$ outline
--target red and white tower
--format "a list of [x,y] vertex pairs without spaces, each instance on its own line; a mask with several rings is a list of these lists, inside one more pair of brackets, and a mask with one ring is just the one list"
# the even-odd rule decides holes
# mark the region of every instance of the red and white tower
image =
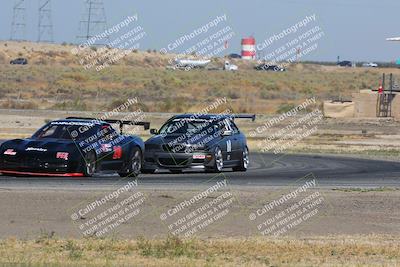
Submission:
[[254,37],[249,37],[247,38],[243,38],[241,42],[242,48],[241,55],[242,59],[248,60],[255,59],[256,57],[256,41]]

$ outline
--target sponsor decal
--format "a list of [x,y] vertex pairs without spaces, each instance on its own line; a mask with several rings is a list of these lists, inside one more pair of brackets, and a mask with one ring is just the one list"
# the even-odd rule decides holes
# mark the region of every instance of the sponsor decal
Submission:
[[122,147],[120,146],[116,146],[112,149],[114,150],[113,159],[118,159],[122,158]]
[[48,150],[44,148],[42,148],[29,147],[24,150],[26,151],[32,151],[45,152]]
[[52,124],[50,125],[62,125],[79,126],[84,126],[91,127],[95,124],[91,122],[81,122],[69,121],[61,122],[55,121],[50,123]]
[[194,154],[193,157],[193,159],[205,159],[206,155],[202,154]]
[[13,156],[17,154],[16,150],[15,152],[14,149],[7,149],[4,153],[4,155],[12,155]]
[[106,152],[110,152],[112,151],[112,147],[111,144],[101,144],[101,150],[106,153]]
[[65,152],[57,152],[56,154],[56,158],[59,159],[69,160],[68,159],[69,153]]
[[226,145],[227,143],[227,151],[228,153],[232,151],[232,141],[231,140],[227,140]]

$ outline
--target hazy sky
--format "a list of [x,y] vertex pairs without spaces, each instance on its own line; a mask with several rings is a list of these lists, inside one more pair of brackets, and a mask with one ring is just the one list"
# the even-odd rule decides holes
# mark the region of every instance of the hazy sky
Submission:
[[[160,49],[183,34],[189,33],[208,22],[216,16],[226,14],[228,19],[225,24],[231,27],[236,34],[229,42],[228,53],[240,53],[240,37],[252,35],[260,42],[300,21],[306,16],[316,14],[317,20],[313,23],[323,29],[324,35],[318,42],[318,48],[303,59],[336,61],[336,57],[340,55],[342,59],[357,60],[392,61],[400,57],[400,42],[386,42],[385,37],[400,36],[400,19],[398,15],[400,8],[400,0],[281,0],[277,1],[257,0],[240,1],[234,0],[217,0],[185,1],[181,0],[157,1],[152,0],[140,1],[116,0],[104,0],[108,27],[118,23],[129,15],[138,14],[139,19],[136,23],[143,27],[147,35],[140,43],[141,49]],[[83,0],[53,0],[53,10],[54,38],[56,42],[77,42],[79,22],[84,10]],[[14,0],[2,0],[2,5],[0,11],[0,39],[5,40],[9,39],[12,17],[12,8]],[[38,11],[37,12],[38,0],[27,0],[27,39],[36,41],[37,37]]]

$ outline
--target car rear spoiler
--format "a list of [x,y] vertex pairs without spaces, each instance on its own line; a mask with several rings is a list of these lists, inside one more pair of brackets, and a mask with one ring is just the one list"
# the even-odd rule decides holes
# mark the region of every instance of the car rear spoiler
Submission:
[[150,129],[150,122],[145,122],[131,121],[127,121],[115,119],[108,119],[103,121],[112,124],[119,124],[120,130],[122,134],[123,125],[132,125],[143,126],[145,131]]
[[237,118],[240,119],[252,119],[250,120],[255,121],[256,117],[256,114],[235,114],[231,116],[233,117],[231,118],[235,119]]
[[132,125],[143,126],[144,128],[144,130],[146,130],[150,129],[150,122],[144,122],[130,121],[114,119],[107,119],[103,120],[95,118],[74,117],[73,117],[68,117],[65,119],[78,119],[82,120],[99,121],[99,122],[102,121],[112,124],[119,124],[119,128],[122,135],[123,131],[123,125]]

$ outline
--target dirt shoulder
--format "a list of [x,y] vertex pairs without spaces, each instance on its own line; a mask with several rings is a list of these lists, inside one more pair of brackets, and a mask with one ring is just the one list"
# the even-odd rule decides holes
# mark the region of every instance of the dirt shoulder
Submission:
[[[265,231],[267,225],[261,225],[269,218],[276,217],[283,209],[287,209],[303,197],[287,201],[280,207],[261,214],[262,208],[267,204],[294,190],[288,187],[276,188],[261,187],[257,189],[223,191],[223,194],[229,194],[230,204],[225,197],[219,203],[218,200],[222,193],[212,194],[194,204],[181,209],[170,216],[173,209],[186,201],[190,201],[202,191],[192,190],[179,190],[181,191],[140,189],[140,196],[144,200],[135,207],[140,210],[123,223],[116,225],[98,237],[136,238],[142,236],[149,238],[163,238],[172,232],[186,237],[213,238],[273,236],[307,237],[314,236],[383,234],[388,235],[400,235],[399,190],[394,188],[362,189],[351,188],[337,189],[313,189],[310,193],[316,193],[324,200],[316,206],[318,212],[299,223],[288,226],[296,220],[281,222],[280,228],[286,227],[288,231],[279,234],[277,229],[269,232]],[[98,207],[92,212],[73,218],[73,214],[94,202],[110,194],[111,192],[68,191],[64,190],[53,191],[49,190],[2,190],[0,197],[0,209],[2,213],[0,220],[0,238],[7,238],[13,236],[19,238],[37,238],[42,232],[49,233],[53,232],[60,237],[77,238],[96,235],[107,224],[101,224],[107,217],[106,215],[95,223],[91,222],[92,219],[134,193],[130,192],[117,199],[113,199],[106,205]],[[213,222],[204,225],[187,236],[187,231],[177,231],[184,224],[191,226],[204,222],[208,219],[202,216],[210,211],[198,209],[208,203],[214,203],[213,212],[218,208]],[[249,219],[252,213],[261,213],[255,220]],[[193,224],[193,219],[198,217],[202,219]],[[94,231],[90,232],[94,225],[100,226]],[[288,212],[281,220],[295,212]],[[168,214],[167,218],[160,219],[164,213]],[[298,217],[302,217],[311,212],[307,212]],[[110,224],[118,220],[106,222]],[[227,212],[221,213],[226,208]],[[197,214],[192,213],[197,210]]]
[[[288,231],[276,236],[277,230],[265,235],[260,232],[260,221],[249,219],[249,214],[261,208],[291,191],[288,187],[233,191],[227,191],[234,197],[234,201],[228,206],[229,212],[223,216],[212,216],[216,220],[208,225],[204,224],[207,219],[201,219],[198,225],[202,225],[195,234],[186,237],[179,234],[175,236],[170,233],[176,229],[174,223],[178,224],[187,218],[195,220],[203,215],[189,216],[198,206],[189,206],[177,212],[178,218],[162,220],[160,215],[199,194],[194,190],[177,191],[167,190],[139,190],[145,198],[144,203],[138,206],[140,211],[129,220],[117,226],[105,235],[100,237],[95,235],[83,237],[80,226],[92,220],[92,216],[84,216],[73,221],[71,214],[78,209],[111,192],[66,191],[22,190],[2,191],[0,195],[0,264],[27,264],[31,266],[222,266],[392,266],[400,264],[400,213],[398,209],[400,191],[394,188],[364,189],[351,188],[323,189],[315,189],[312,194],[318,193],[323,199],[323,204],[318,206],[319,212],[313,216],[302,215],[303,222],[295,225],[294,220],[285,221],[284,216],[276,224],[285,225]],[[262,221],[278,216],[282,213],[270,211],[269,216],[263,217]],[[209,203],[219,198],[213,194],[203,200]],[[288,201],[282,206],[286,210],[293,206],[293,202]],[[105,211],[104,207],[96,211],[98,215]]]

